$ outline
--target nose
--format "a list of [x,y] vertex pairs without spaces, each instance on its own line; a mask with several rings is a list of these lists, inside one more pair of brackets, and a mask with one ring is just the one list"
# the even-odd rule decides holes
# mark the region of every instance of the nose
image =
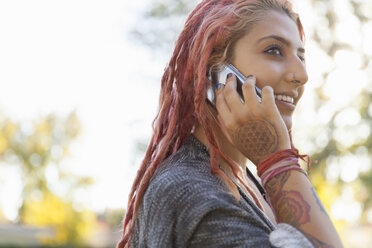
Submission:
[[288,82],[295,83],[299,85],[301,85],[305,84],[308,80],[308,76],[305,64],[297,55],[290,60],[285,75],[285,80]]

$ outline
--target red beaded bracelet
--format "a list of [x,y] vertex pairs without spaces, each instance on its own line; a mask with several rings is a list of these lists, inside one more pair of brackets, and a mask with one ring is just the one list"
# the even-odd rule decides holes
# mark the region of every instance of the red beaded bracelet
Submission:
[[307,160],[307,168],[309,172],[310,170],[310,156],[308,155],[303,155],[299,154],[299,151],[295,148],[291,148],[293,149],[288,149],[279,151],[273,154],[264,160],[260,162],[258,166],[257,167],[257,174],[260,178],[261,177],[263,173],[273,165],[279,162],[284,159],[291,158],[299,158],[305,161]]

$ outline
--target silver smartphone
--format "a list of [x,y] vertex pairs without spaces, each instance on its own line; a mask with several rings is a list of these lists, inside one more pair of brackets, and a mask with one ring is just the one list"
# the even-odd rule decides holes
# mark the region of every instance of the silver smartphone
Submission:
[[[207,91],[207,99],[215,106],[216,102],[216,98],[215,91],[217,84],[221,84],[225,85],[227,76],[230,73],[234,73],[232,74],[236,75],[237,81],[237,91],[239,94],[242,102],[244,102],[244,99],[242,91],[242,85],[245,81],[247,78],[235,67],[231,64],[222,64],[219,71],[215,73],[211,73],[210,77],[209,75],[209,79],[211,82],[211,86]],[[256,85],[255,87],[258,101],[261,102],[261,93],[262,95],[261,89],[259,89]]]

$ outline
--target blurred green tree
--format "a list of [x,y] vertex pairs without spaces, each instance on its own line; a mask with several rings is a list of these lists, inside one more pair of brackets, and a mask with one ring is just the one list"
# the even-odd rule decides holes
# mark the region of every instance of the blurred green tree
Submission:
[[111,230],[116,230],[120,228],[121,228],[123,220],[123,211],[125,216],[125,210],[121,209],[107,209],[98,217],[101,219],[105,220],[109,225]]
[[[21,205],[19,209],[19,222],[37,226],[50,226],[54,227],[56,234],[55,238],[42,240],[48,244],[58,245],[71,244],[83,244],[86,237],[95,224],[95,214],[85,209],[77,210],[73,198],[71,194],[78,188],[85,187],[93,183],[92,179],[88,177],[82,177],[66,172],[60,162],[71,153],[69,150],[72,143],[78,136],[81,130],[81,125],[79,120],[75,111],[66,117],[62,118],[54,114],[42,117],[32,122],[15,122],[5,116],[0,122],[0,160],[14,166],[19,166],[22,173],[22,188]],[[70,195],[62,196],[58,196],[50,189],[54,184],[62,184],[69,189],[66,190]],[[51,181],[47,176],[48,170],[57,175],[56,181]]]
[[133,37],[136,42],[139,41],[151,48],[156,48],[155,52],[163,52],[170,53],[177,35],[181,29],[186,19],[186,16],[189,12],[196,4],[199,1],[193,0],[156,0],[149,3],[149,7],[140,18],[146,20],[144,21],[137,22],[136,28],[131,31],[131,37]]

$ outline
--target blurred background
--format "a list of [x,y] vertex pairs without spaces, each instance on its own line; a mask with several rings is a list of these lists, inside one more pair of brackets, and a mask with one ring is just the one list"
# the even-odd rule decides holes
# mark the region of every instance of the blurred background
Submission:
[[[0,247],[113,247],[121,234],[120,229],[130,187],[151,134],[151,123],[156,114],[160,79],[173,48],[173,44],[190,10],[197,4],[197,0],[63,0],[0,0]],[[301,152],[310,154],[318,163],[311,167],[310,177],[338,230],[346,247],[371,247],[372,239],[372,172],[371,168],[372,138],[372,1],[364,0],[293,0],[294,6],[301,16],[307,36],[306,44],[309,79],[306,90],[295,117],[294,142]]]

